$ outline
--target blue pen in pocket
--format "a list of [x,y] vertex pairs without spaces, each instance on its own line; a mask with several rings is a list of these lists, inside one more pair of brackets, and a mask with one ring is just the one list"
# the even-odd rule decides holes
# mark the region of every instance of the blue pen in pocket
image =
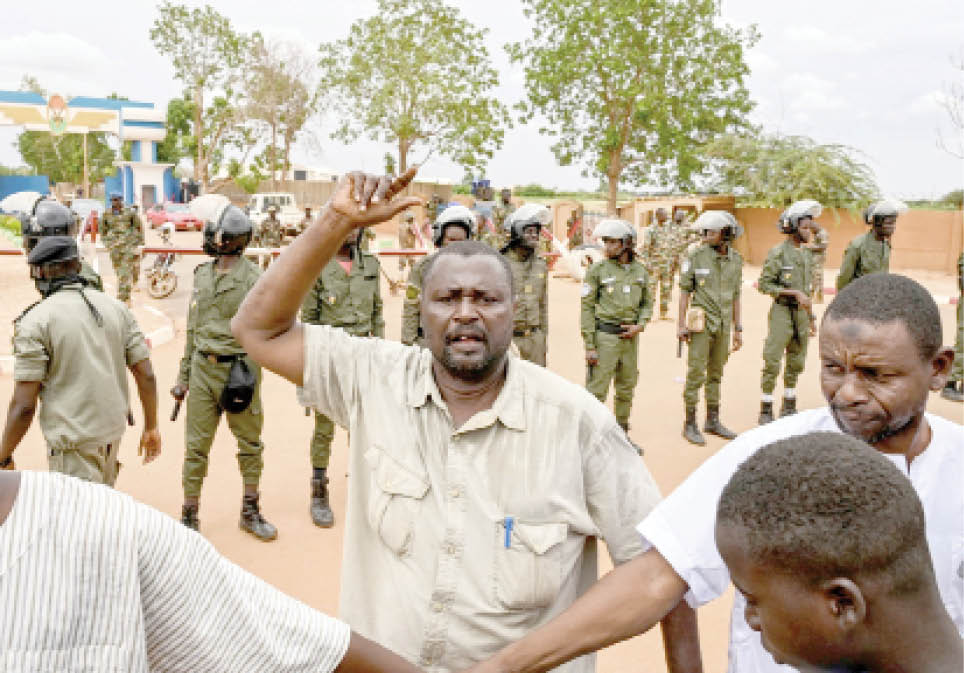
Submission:
[[511,546],[511,535],[514,524],[514,517],[510,516],[506,516],[504,520],[505,537],[504,538],[504,547],[508,550]]

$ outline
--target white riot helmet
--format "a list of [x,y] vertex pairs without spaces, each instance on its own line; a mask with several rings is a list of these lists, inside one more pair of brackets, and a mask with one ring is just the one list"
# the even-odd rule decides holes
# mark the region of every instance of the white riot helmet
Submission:
[[614,218],[608,218],[602,220],[597,224],[592,233],[594,238],[599,239],[606,238],[610,238],[623,240],[630,239],[630,245],[634,248],[636,244],[636,233],[635,229],[630,223],[625,220]]
[[511,213],[506,222],[510,237],[510,242],[523,240],[523,232],[526,227],[532,226],[545,227],[549,225],[551,221],[551,213],[548,207],[540,204],[531,203],[523,205]]
[[[707,210],[700,214],[691,227],[700,232],[715,230],[723,231],[725,235],[725,240],[731,240],[743,235],[743,228],[736,219],[734,215],[726,211],[716,210]],[[726,235],[726,229],[729,229],[729,236]]]
[[793,234],[798,230],[800,220],[807,218],[816,219],[822,212],[822,207],[820,203],[811,199],[795,201],[782,213],[778,221],[777,226],[781,233],[788,234]]
[[468,239],[474,238],[477,219],[475,213],[465,206],[461,205],[453,205],[444,209],[432,224],[432,234],[433,242],[436,247],[440,247],[444,236],[445,227],[456,225],[464,228]]
[[907,211],[908,207],[905,203],[896,199],[887,198],[872,203],[864,212],[864,216],[865,220],[868,225],[877,225],[884,219],[890,217],[896,217]]

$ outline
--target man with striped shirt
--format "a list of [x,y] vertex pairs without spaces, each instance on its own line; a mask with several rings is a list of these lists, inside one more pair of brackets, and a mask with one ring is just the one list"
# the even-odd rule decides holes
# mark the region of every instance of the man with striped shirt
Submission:
[[130,671],[278,672],[377,671],[415,673],[416,669],[389,651],[351,632],[347,624],[318,612],[284,594],[225,559],[204,538],[169,517],[114,490],[55,473],[0,471],[0,669],[9,673],[44,671]]

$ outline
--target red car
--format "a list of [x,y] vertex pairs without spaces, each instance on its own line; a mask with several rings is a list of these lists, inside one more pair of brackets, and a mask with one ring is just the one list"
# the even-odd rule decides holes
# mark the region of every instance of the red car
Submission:
[[203,228],[203,222],[191,213],[187,205],[175,203],[167,203],[154,206],[146,211],[145,215],[152,229],[169,222],[173,223],[176,231],[196,230],[200,232]]

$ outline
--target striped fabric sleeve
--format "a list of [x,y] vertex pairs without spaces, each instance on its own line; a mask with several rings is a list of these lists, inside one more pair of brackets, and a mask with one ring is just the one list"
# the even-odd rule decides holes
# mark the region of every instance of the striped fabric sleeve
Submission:
[[350,630],[347,624],[323,614],[290,597],[225,559],[199,534],[189,530],[171,518],[145,505],[136,504],[140,583],[147,654],[152,671],[207,671],[230,672],[271,671],[281,673],[334,671],[348,650]]

